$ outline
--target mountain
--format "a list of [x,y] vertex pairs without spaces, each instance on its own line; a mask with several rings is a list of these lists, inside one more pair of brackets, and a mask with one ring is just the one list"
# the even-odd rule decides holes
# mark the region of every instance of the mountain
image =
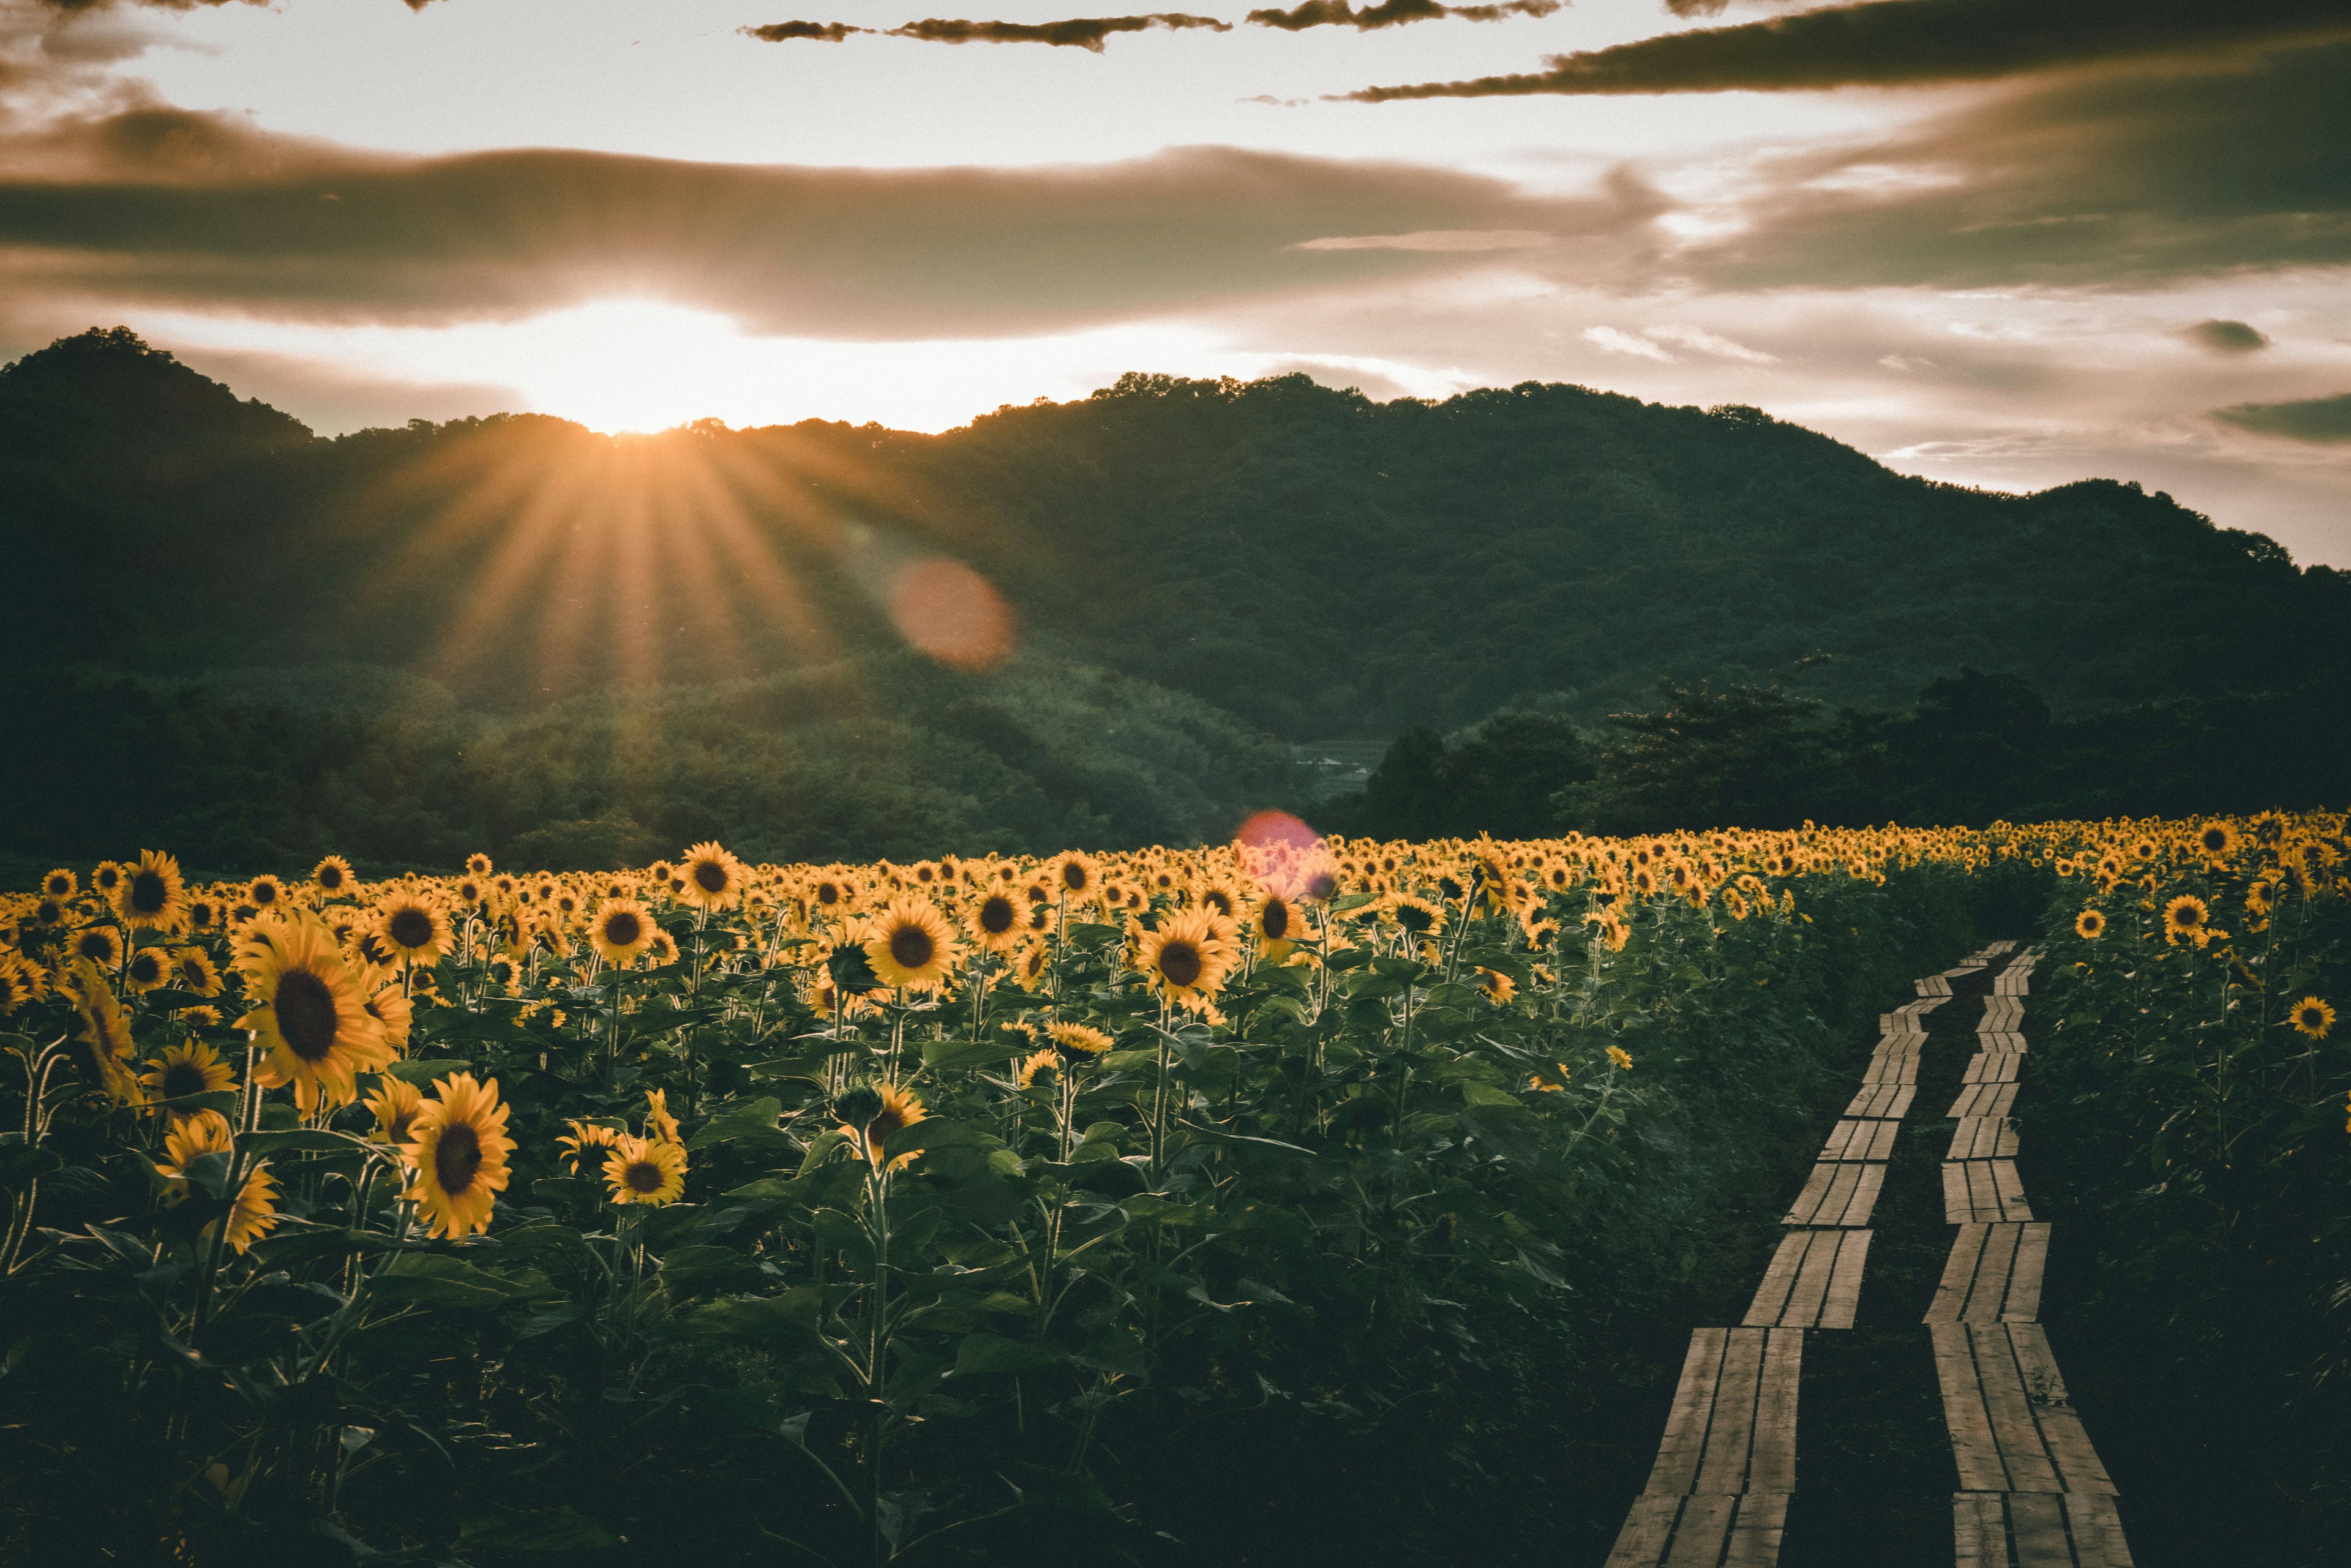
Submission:
[[[1383,405],[1293,376],[1246,383],[1132,375],[1082,401],[1007,408],[936,436],[818,421],[737,432],[708,421],[653,436],[604,436],[548,416],[506,415],[321,438],[118,329],[63,340],[0,371],[0,603],[29,668],[76,669],[82,686],[133,676],[148,700],[259,712],[252,679],[186,684],[207,672],[357,665],[432,684],[455,710],[507,727],[607,692],[814,680],[920,737],[978,724],[1007,767],[1051,772],[1034,810],[949,812],[965,832],[1023,841],[1072,821],[1119,834],[1190,831],[1235,800],[1277,791],[1284,742],[1384,742],[1417,727],[1454,730],[1501,709],[1538,709],[1586,724],[1647,700],[1660,679],[1758,682],[1808,659],[1803,691],[1831,704],[1890,706],[1966,665],[2022,677],[2064,719],[2112,708],[2300,691],[2343,674],[2351,653],[2351,578],[2124,483],[2096,478],[2021,497],[1902,477],[1839,443],[1745,407],[1670,408],[1580,387],[1534,384]],[[1232,796],[1104,811],[1100,755],[1073,771],[1026,737],[1079,721],[1047,694],[1113,676],[1128,683],[1089,746],[1117,752],[1113,706],[1175,712],[1228,756]],[[486,804],[413,843],[497,830]],[[906,673],[909,641],[939,660],[921,682]],[[57,724],[55,674],[40,710],[16,722]],[[591,822],[617,796],[561,805]],[[285,827],[238,842],[295,846]],[[971,706],[1025,716],[1008,730]]]

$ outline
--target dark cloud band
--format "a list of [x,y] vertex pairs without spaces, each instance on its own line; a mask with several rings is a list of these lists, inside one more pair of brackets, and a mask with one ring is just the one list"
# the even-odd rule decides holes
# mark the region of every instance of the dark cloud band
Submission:
[[1422,21],[1450,19],[1486,22],[1503,20],[1512,16],[1546,17],[1563,8],[1563,0],[1510,0],[1503,4],[1451,6],[1430,0],[1388,0],[1359,11],[1345,0],[1307,0],[1291,9],[1261,9],[1249,12],[1245,19],[1252,25],[1295,32],[1328,26],[1340,26],[1367,31]]
[[1593,51],[1550,57],[1542,71],[1459,80],[1370,88],[1335,97],[1358,101],[1549,94],[1577,95],[1813,89],[1855,85],[1886,86],[1995,78],[2121,59],[2185,54],[2221,47],[2351,33],[2351,0],[1873,0],[1730,26],[1689,30]]
[[2248,432],[2312,444],[2351,444],[2351,392],[2329,397],[2268,403],[2245,403],[2213,411],[2212,418]]

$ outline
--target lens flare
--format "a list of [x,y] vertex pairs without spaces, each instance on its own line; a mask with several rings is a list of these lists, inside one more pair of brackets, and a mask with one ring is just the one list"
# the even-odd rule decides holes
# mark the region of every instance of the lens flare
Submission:
[[1012,613],[991,582],[969,568],[945,558],[925,558],[899,567],[891,579],[886,596],[890,617],[909,643],[934,660],[951,668],[975,673],[991,669],[1010,653],[1016,638]]

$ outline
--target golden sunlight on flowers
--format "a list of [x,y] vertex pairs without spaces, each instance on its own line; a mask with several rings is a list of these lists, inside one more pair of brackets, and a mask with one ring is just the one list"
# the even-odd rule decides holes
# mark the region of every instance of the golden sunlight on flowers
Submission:
[[435,1081],[434,1092],[413,1115],[410,1140],[403,1151],[413,1169],[409,1191],[429,1232],[450,1240],[487,1230],[496,1193],[505,1189],[510,1179],[506,1159],[516,1145],[505,1134],[510,1109],[499,1102],[496,1079],[478,1083],[470,1072]]

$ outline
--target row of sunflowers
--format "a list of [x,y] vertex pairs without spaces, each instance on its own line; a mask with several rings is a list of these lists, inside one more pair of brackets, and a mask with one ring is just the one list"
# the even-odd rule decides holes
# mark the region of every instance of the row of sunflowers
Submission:
[[[2214,1135],[2283,1093],[2342,1093],[2324,977],[2340,975],[2344,820],[2273,815],[2247,821],[1684,832],[1631,841],[1347,842],[1261,822],[1228,847],[841,866],[747,866],[714,842],[632,873],[534,874],[475,857],[458,875],[367,881],[333,856],[308,874],[193,885],[167,853],[56,872],[0,904],[0,1037],[20,1069],[0,1102],[7,1375],[13,1470],[36,1490],[100,1474],[126,1491],[122,1530],[183,1559],[211,1542],[302,1536],[388,1562],[620,1548],[624,1531],[591,1476],[669,1453],[667,1495],[738,1469],[777,1483],[763,1502],[711,1504],[749,1539],[838,1563],[974,1550],[1047,1508],[1131,1531],[1148,1508],[1100,1484],[1113,1449],[1196,1413],[1265,1401],[1294,1379],[1319,1410],[1347,1411],[1381,1370],[1443,1381],[1573,1298],[1600,1221],[1664,1162],[1665,1130],[1702,1110],[1799,1119],[1834,1014],[1876,1011],[1869,989],[1958,950],[1960,891],[2001,879],[2039,890],[2070,963],[2136,988],[2220,988],[2217,1030],[2256,1041],[2219,1061]],[[417,1485],[434,1469],[539,1477],[540,1509]],[[12,1526],[34,1542],[46,1516],[19,1492]]]

